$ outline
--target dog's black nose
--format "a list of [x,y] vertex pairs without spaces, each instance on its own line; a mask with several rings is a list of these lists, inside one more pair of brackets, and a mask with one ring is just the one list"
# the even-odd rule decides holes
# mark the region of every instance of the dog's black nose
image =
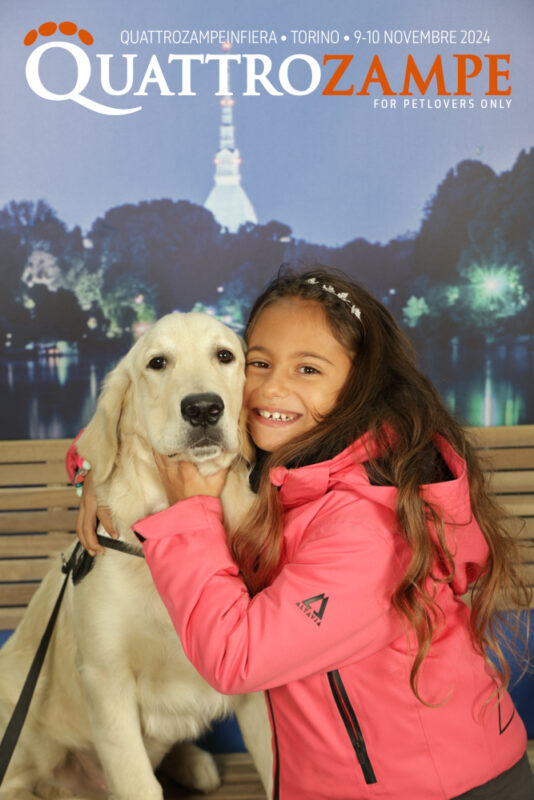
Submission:
[[215,425],[222,415],[224,408],[224,403],[221,397],[213,393],[201,393],[187,395],[181,402],[181,411],[183,418],[193,426],[200,426]]

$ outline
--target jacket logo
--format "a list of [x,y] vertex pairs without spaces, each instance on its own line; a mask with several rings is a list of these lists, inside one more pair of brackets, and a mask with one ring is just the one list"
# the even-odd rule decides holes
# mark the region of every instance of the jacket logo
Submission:
[[[307,615],[316,625],[320,626],[329,598],[323,593],[295,603],[297,607]],[[315,605],[315,609],[311,607]]]

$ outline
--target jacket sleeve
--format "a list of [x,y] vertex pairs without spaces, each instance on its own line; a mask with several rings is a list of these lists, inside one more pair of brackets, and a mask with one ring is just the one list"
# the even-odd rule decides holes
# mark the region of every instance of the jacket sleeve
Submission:
[[141,537],[146,558],[158,591],[166,606],[187,656],[207,682],[222,693],[231,694],[272,688],[320,671],[336,668],[372,654],[403,634],[403,626],[398,615],[391,607],[390,598],[401,573],[390,540],[376,530],[378,524],[368,522],[368,502],[355,499],[341,509],[336,507],[311,521],[301,545],[270,586],[251,598],[231,556],[222,522],[222,510],[219,498],[196,496],[134,524],[134,529]]

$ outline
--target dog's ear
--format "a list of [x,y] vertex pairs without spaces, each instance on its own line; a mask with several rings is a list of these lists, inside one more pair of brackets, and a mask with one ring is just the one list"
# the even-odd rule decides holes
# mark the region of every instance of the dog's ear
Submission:
[[95,413],[77,442],[77,452],[91,464],[95,485],[103,483],[110,475],[114,466],[119,446],[119,424],[126,396],[131,380],[126,355],[106,378],[97,405]]
[[255,453],[251,438],[248,433],[247,426],[246,412],[243,407],[240,412],[239,421],[239,430],[240,452],[244,459],[249,463],[253,462],[255,457]]

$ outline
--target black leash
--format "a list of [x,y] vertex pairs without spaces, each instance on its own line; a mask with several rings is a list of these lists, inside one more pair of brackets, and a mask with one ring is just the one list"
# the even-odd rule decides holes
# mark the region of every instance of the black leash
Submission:
[[[1,786],[26,718],[38,678],[47,652],[69,577],[72,573],[73,584],[77,584],[87,575],[94,565],[94,559],[82,547],[78,541],[68,561],[62,555],[63,561],[62,571],[65,577],[54,607],[28,673],[22,690],[0,744],[0,786]],[[142,549],[121,541],[97,535],[97,539],[102,546],[140,557],[144,557]]]
[[53,631],[70,574],[74,570],[80,555],[81,545],[78,541],[68,561],[64,561],[62,572],[66,575],[46,628],[38,647],[17,703],[0,744],[0,786],[3,780],[27,715],[29,707]]
[[139,557],[144,558],[144,554],[142,548],[129,544],[126,542],[108,537],[97,535],[98,542],[105,547]]

